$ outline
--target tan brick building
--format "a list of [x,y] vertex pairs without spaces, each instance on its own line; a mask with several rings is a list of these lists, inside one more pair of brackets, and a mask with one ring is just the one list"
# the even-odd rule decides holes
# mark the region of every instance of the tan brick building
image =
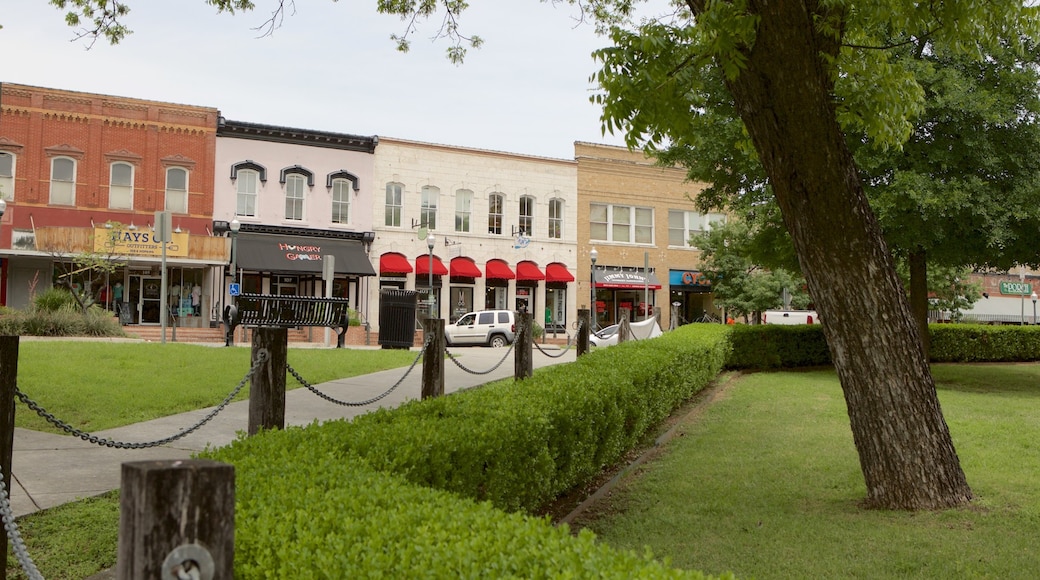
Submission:
[[[591,302],[590,279],[596,279],[596,322],[601,327],[617,322],[620,308],[630,308],[634,320],[642,319],[656,307],[661,307],[662,329],[670,328],[674,317],[677,325],[702,319],[706,314],[718,318],[722,313],[714,307],[709,285],[699,271],[701,251],[689,244],[690,235],[708,229],[713,222],[725,219],[721,214],[699,214],[691,201],[706,187],[702,184],[687,182],[685,170],[658,166],[641,152],[631,152],[624,148],[579,142],[574,145],[577,170],[578,307],[585,308]],[[594,273],[590,253],[594,247],[597,253]]]

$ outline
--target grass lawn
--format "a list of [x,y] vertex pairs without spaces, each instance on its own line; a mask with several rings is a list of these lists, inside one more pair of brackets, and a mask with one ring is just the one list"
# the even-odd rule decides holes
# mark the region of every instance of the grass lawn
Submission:
[[[660,457],[645,464],[594,511],[598,517],[577,522],[595,531],[602,541],[623,549],[650,549],[676,566],[717,574],[732,570],[740,578],[1030,578],[1040,576],[1040,558],[1034,544],[1040,533],[1040,455],[1040,365],[937,365],[934,369],[944,410],[964,468],[978,498],[970,508],[931,513],[865,511],[858,506],[865,492],[839,384],[832,371],[758,373],[735,380],[722,396],[670,441]],[[19,524],[43,576],[51,580],[80,579],[115,564],[118,535],[118,492],[20,518]],[[8,578],[22,577],[10,555]]]
[[970,508],[931,513],[868,511],[859,506],[866,493],[839,384],[833,371],[758,373],[738,379],[697,421],[682,428],[682,436],[672,439],[662,456],[645,466],[595,510],[594,517],[577,522],[595,531],[602,541],[620,548],[642,550],[644,546],[677,566],[716,574],[731,570],[740,578],[1031,578],[1040,577],[1040,553],[1035,549],[1040,523],[1040,365],[935,365],[940,399],[968,480],[977,498]]
[[[181,343],[129,343],[22,340],[19,347],[18,389],[58,418],[82,430],[93,432],[217,405],[245,378],[250,369],[251,350],[247,348],[221,348]],[[414,361],[417,353],[405,350],[289,348],[286,361],[306,380],[312,384],[406,366]],[[41,431],[60,432],[20,402],[16,401],[16,426]],[[290,375],[286,382],[287,390],[299,387],[299,383]],[[246,384],[235,400],[247,399],[249,388]]]

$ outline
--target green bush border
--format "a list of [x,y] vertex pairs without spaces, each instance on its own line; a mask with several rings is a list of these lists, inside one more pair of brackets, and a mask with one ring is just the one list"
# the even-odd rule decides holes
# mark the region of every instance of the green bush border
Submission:
[[335,421],[246,438],[204,455],[236,466],[236,572],[245,577],[321,577],[321,570],[352,570],[348,576],[525,577],[702,578],[699,573],[671,569],[653,561],[649,553],[638,557],[600,547],[584,534],[573,537],[542,519],[515,512],[530,512],[620,460],[652,427],[718,376],[729,354],[728,329],[722,326],[691,325],[650,341],[631,342],[593,352],[572,363],[540,369],[531,380],[505,381],[435,399],[415,401],[358,417],[353,422]]

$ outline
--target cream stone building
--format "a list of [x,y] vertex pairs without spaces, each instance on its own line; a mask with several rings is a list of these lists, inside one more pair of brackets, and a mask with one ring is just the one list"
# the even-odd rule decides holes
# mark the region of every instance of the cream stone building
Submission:
[[[370,287],[370,304],[379,304],[381,290],[418,291],[419,312],[427,311],[431,298],[434,315],[450,324],[469,311],[489,309],[527,310],[535,322],[562,335],[576,328],[576,307],[582,295],[577,291],[578,244],[577,165],[572,161],[380,137],[375,153],[373,221],[375,236],[370,252],[379,280]],[[378,306],[369,321],[375,331],[381,323]]]
[[[631,152],[624,148],[580,142],[575,144],[578,195],[576,229],[578,244],[576,270],[578,274],[578,308],[586,308],[592,301],[591,285],[595,284],[595,320],[600,327],[616,323],[622,308],[629,308],[635,321],[653,314],[653,307],[661,307],[661,328],[723,316],[713,303],[710,285],[700,271],[701,251],[689,242],[691,235],[708,230],[713,223],[726,220],[724,214],[699,214],[692,201],[707,186],[703,184],[687,182],[685,169],[658,166],[641,152]],[[591,253],[594,248],[597,254],[594,269]]]

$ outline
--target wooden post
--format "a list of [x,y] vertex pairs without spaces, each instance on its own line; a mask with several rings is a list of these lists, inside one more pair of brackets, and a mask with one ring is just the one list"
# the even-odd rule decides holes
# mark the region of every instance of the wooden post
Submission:
[[445,320],[438,318],[426,318],[422,320],[424,340],[430,336],[430,341],[423,355],[421,400],[444,395],[445,377],[445,342],[444,338]]
[[519,311],[515,313],[516,327],[514,354],[514,380],[520,380],[533,376],[533,336],[531,314],[525,311]]
[[123,580],[193,577],[204,579],[232,578],[234,574],[234,466],[209,460],[130,461],[123,463],[121,472],[120,519],[116,579]]
[[618,344],[626,341],[630,339],[631,330],[629,325],[630,321],[630,310],[626,308],[621,308],[619,312],[620,320],[619,319],[618,338]]
[[591,310],[587,309],[579,309],[578,313],[579,331],[576,338],[576,356],[581,356],[589,352],[590,343],[589,339],[591,330]]
[[[19,352],[19,336],[0,336],[0,467],[3,473],[3,478],[9,500],[12,494],[11,484],[12,480],[13,446],[15,410],[15,392],[17,384],[17,372]],[[4,546],[0,546],[0,580],[6,580],[8,541],[6,530],[3,530]]]
[[265,429],[284,429],[285,421],[286,364],[287,354],[287,328],[256,328],[253,333],[251,364],[255,364],[259,351],[264,348],[270,356],[252,375],[250,379],[249,414],[248,434],[252,436]]

